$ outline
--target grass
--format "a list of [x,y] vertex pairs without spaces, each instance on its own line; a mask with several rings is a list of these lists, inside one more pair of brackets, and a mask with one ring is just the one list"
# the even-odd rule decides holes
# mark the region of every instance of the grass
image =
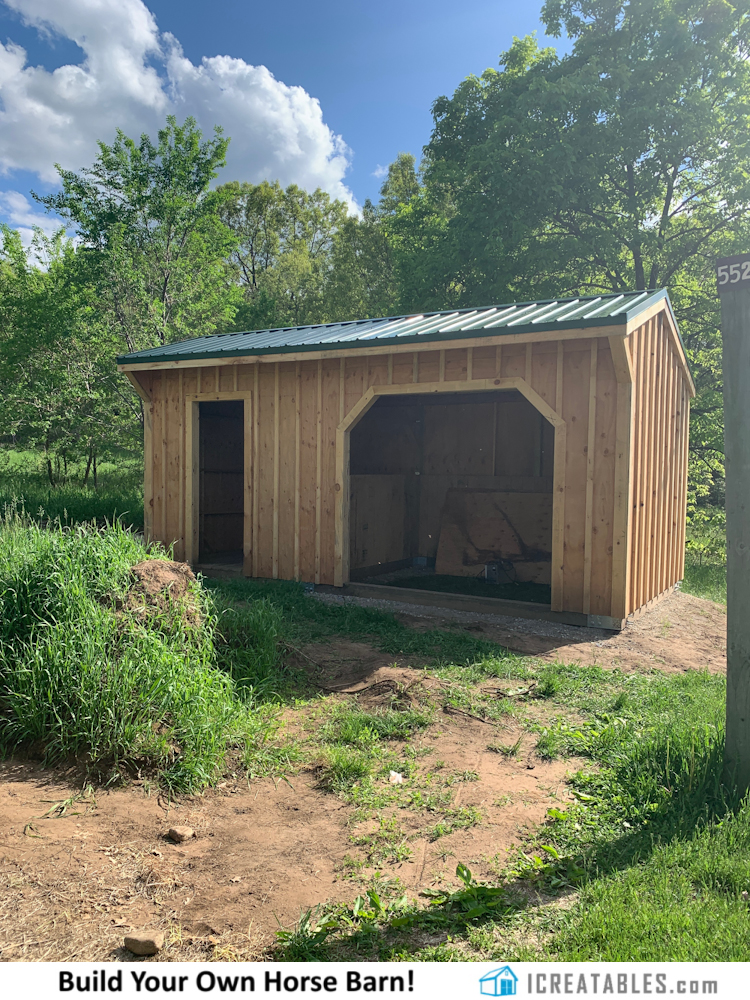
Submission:
[[[571,782],[575,802],[550,809],[547,821],[517,856],[498,863],[497,883],[478,883],[461,862],[457,871],[459,890],[432,890],[420,899],[398,899],[398,906],[331,907],[318,913],[316,944],[306,943],[310,957],[342,960],[363,957],[385,960],[592,961],[747,961],[750,956],[746,894],[750,889],[750,806],[722,785],[724,683],[721,677],[697,672],[682,675],[628,674],[593,667],[526,664],[525,677],[536,675],[537,689],[546,683],[546,722],[527,712],[524,723],[542,757],[569,757],[577,762]],[[408,843],[394,826],[392,842],[385,819],[369,836],[367,849],[393,850]],[[433,833],[445,836],[452,818],[456,826],[482,821],[466,809],[448,808]],[[447,939],[439,945],[424,945],[424,937],[438,929],[447,931]],[[572,893],[573,904],[559,909],[554,900]],[[281,955],[300,942],[280,941]],[[514,748],[498,744],[499,753],[510,753]],[[524,884],[541,894],[522,892]]]
[[365,641],[387,654],[429,664],[469,664],[501,652],[502,648],[496,643],[468,635],[459,628],[417,632],[400,623],[393,614],[349,603],[327,603],[311,600],[305,596],[303,585],[289,582],[265,580],[234,579],[230,580],[206,580],[206,586],[213,592],[221,595],[223,600],[240,604],[266,599],[279,611],[287,643],[295,646],[324,641],[332,636],[339,636],[355,641]]
[[686,554],[685,571],[681,589],[686,593],[720,603],[726,604],[726,559],[721,557],[705,557],[689,552]]
[[59,519],[62,523],[73,524],[95,521],[100,524],[118,519],[124,526],[143,529],[143,479],[142,462],[138,460],[126,460],[119,463],[105,462],[99,468],[96,488],[90,475],[87,485],[83,484],[85,463],[71,464],[66,480],[52,487],[43,466],[41,456],[36,453],[15,451],[6,448],[0,450],[0,510],[10,504],[23,507],[31,518],[42,521]]
[[77,757],[92,771],[113,779],[141,771],[156,773],[164,786],[192,791],[212,782],[224,771],[228,754],[234,754],[251,774],[279,764],[272,740],[275,724],[273,709],[260,704],[253,684],[267,685],[275,619],[267,608],[264,621],[260,609],[225,614],[199,586],[193,592],[194,614],[186,615],[184,606],[175,602],[162,607],[133,607],[123,602],[131,580],[130,567],[148,556],[159,558],[160,552],[146,552],[140,542],[118,522],[102,530],[91,525],[43,527],[12,508],[6,508],[0,527],[0,747],[6,754],[24,746],[50,763]]
[[726,603],[726,523],[723,508],[706,508],[690,510],[687,528],[687,536],[685,570],[682,588],[685,592],[722,603]]

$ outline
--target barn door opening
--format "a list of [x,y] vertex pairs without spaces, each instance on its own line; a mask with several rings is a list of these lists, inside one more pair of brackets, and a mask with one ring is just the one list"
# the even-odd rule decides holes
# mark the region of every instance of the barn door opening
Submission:
[[244,495],[244,402],[240,400],[199,402],[199,536],[198,541],[200,563],[243,563]]
[[550,606],[555,432],[551,423],[516,389],[503,391],[381,396],[350,431],[349,579],[394,586],[524,601]]

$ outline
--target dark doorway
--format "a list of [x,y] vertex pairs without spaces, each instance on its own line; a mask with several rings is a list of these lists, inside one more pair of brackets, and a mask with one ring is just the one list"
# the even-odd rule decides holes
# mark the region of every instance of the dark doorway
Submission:
[[554,429],[517,389],[485,392],[382,396],[353,428],[350,439],[350,580],[401,587],[550,604],[553,493]]
[[241,562],[243,557],[244,497],[244,402],[240,401],[200,402],[199,407],[199,562],[230,563]]

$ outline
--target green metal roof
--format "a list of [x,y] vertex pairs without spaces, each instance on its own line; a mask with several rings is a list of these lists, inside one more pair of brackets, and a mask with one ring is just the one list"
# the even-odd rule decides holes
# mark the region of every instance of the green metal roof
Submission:
[[596,296],[518,303],[481,308],[416,314],[402,316],[207,336],[119,356],[117,364],[142,364],[270,354],[296,353],[306,351],[337,350],[393,340],[401,344],[452,341],[464,338],[542,331],[586,328],[624,324],[663,298],[671,312],[667,291],[663,289]]

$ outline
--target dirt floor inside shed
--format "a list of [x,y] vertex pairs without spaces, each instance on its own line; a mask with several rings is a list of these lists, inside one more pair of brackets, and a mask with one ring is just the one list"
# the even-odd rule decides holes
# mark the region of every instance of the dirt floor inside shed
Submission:
[[[513,717],[489,723],[460,710],[438,712],[430,725],[408,740],[413,782],[440,789],[451,816],[473,815],[482,819],[435,835],[425,815],[404,811],[390,858],[377,857],[378,823],[358,816],[355,806],[322,789],[315,767],[303,768],[288,780],[228,780],[202,795],[170,803],[145,781],[123,788],[82,791],[79,773],[43,769],[34,761],[11,759],[0,763],[0,961],[64,961],[135,960],[122,946],[124,935],[147,927],[167,933],[160,960],[253,959],[268,957],[279,926],[291,928],[304,910],[327,901],[350,902],[374,877],[413,896],[426,888],[453,884],[457,861],[466,863],[477,878],[490,880],[550,809],[570,799],[565,776],[581,764],[571,760],[543,761],[534,751],[535,737]],[[659,604],[619,634],[591,632],[542,622],[474,616],[404,606],[394,609],[404,624],[420,629],[458,626],[543,660],[593,664],[629,671],[725,669],[723,607],[678,593]],[[426,700],[439,681],[362,643],[336,639],[302,650],[328,699],[373,709],[417,684]],[[288,708],[284,717],[291,732],[315,729],[316,710]],[[192,826],[197,836],[180,845],[165,836],[173,825]],[[528,709],[542,722],[547,708],[541,703]],[[518,746],[515,754],[497,753],[496,744]]]

